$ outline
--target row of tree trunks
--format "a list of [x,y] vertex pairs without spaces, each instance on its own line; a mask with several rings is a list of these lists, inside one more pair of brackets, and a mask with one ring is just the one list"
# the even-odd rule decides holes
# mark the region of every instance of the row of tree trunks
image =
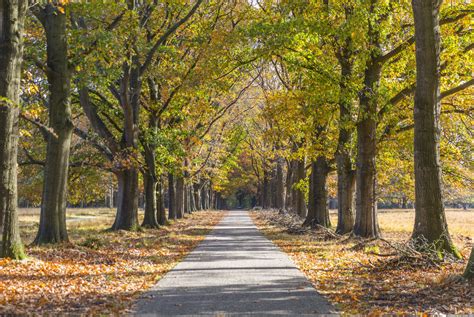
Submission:
[[19,98],[23,49],[23,29],[26,12],[27,1],[19,0],[0,0],[0,7],[0,52],[0,159],[0,231],[2,235],[2,243],[0,247],[0,256],[16,259],[21,259],[25,257],[23,246],[20,238],[17,209],[17,153],[19,133],[18,123],[19,109]]
[[294,180],[293,187],[293,209],[296,214],[303,218],[305,218],[307,214],[307,208],[303,191],[294,186],[298,184],[306,177],[305,164],[305,160],[299,160],[295,162]]

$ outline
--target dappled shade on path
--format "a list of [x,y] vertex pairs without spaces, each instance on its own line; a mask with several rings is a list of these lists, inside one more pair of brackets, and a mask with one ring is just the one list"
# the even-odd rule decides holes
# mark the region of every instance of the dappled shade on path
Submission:
[[152,290],[144,295],[137,305],[137,313],[156,313],[168,315],[223,314],[274,314],[293,315],[329,313],[335,310],[311,285],[286,255],[262,235],[253,224],[246,211],[231,211],[201,245],[189,255],[160,281]]

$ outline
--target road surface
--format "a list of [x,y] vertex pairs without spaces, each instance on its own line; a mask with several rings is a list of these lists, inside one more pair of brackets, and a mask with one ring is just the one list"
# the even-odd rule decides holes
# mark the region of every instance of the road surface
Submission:
[[228,316],[243,315],[256,315],[260,316],[279,315],[296,316],[305,315],[332,314],[335,310],[312,286],[287,255],[261,234],[252,221],[246,210],[229,211],[224,218],[197,248],[165,276],[136,303],[136,314],[171,315],[187,316],[194,315]]

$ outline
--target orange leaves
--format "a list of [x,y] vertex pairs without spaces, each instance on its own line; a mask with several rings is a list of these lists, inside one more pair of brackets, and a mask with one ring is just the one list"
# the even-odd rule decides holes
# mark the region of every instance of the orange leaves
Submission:
[[[276,214],[269,212],[256,212],[251,214],[259,228],[284,251],[288,254],[299,268],[313,284],[315,288],[345,313],[375,316],[386,314],[404,314],[437,313],[466,314],[473,313],[474,306],[472,288],[467,281],[458,279],[465,266],[463,262],[447,263],[440,267],[413,266],[408,263],[404,264],[390,265],[390,258],[382,258],[366,250],[387,247],[376,242],[365,243],[365,247],[354,248],[358,241],[351,240],[346,236],[333,240],[321,239],[316,231],[298,235],[291,235]],[[400,233],[399,229],[393,230],[393,220],[384,229],[386,239],[405,241],[409,236],[409,232]],[[379,215],[382,219],[381,225],[385,225],[388,218],[396,216],[388,216],[384,213]],[[468,255],[471,240],[464,242],[464,250]],[[387,253],[385,249],[379,253]],[[456,245],[462,245],[459,240]]]
[[220,220],[222,213],[216,212],[201,212],[175,222],[170,226],[155,230],[146,230],[142,232],[106,232],[96,229],[90,234],[102,242],[100,248],[94,249],[84,246],[84,241],[75,241],[78,245],[67,245],[51,248],[32,248],[28,249],[29,259],[17,262],[7,259],[0,259],[0,314],[46,313],[111,314],[124,313],[136,297],[170,269],[202,240],[207,232]]

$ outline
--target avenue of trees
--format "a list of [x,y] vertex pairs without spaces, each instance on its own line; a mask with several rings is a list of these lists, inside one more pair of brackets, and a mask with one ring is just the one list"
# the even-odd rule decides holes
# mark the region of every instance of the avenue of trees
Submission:
[[[461,257],[449,236],[444,207],[447,201],[469,203],[472,198],[472,89],[473,47],[470,21],[474,8],[466,1],[415,0],[411,1],[371,0],[197,0],[93,2],[0,0],[0,231],[2,235],[1,257],[25,258],[18,225],[18,203],[42,207],[35,245],[67,243],[66,206],[107,200],[108,204],[117,208],[112,230],[135,230],[141,227],[156,228],[196,210],[227,207],[232,196],[240,202],[250,198],[249,204],[294,213],[304,218],[306,226],[330,228],[328,198],[337,198],[338,219],[335,232],[365,238],[381,237],[377,217],[377,203],[398,201],[402,206],[415,205],[415,222],[410,243],[419,248],[434,246],[443,255]],[[144,204],[144,223],[138,223],[138,209]],[[472,278],[473,255],[464,274]]]

